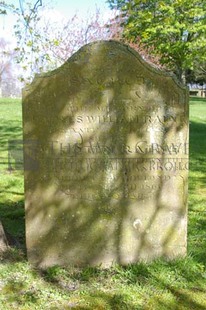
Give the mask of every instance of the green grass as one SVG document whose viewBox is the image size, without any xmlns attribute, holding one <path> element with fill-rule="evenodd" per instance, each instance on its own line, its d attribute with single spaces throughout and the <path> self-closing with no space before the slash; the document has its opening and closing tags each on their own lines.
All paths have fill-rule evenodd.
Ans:
<svg viewBox="0 0 206 310">
<path fill-rule="evenodd" d="M 109 269 L 93 268 L 61 268 L 56 266 L 43 271 L 32 268 L 27 261 L 25 253 L 23 193 L 23 175 L 21 170 L 8 170 L 7 159 L 8 155 L 7 148 L 7 139 L 22 139 L 21 110 L 21 104 L 19 100 L 7 99 L 0 100 L 1 122 L 0 150 L 1 163 L 0 168 L 0 217 L 6 229 L 14 238 L 18 246 L 11 249 L 2 256 L 0 267 L 0 309 L 8 310 L 13 309 L 23 310 L 38 309 L 112 309 L 129 309 L 133 310 L 142 309 L 175 310 L 206 309 L 206 211 L 205 207 L 206 197 L 206 163 L 205 159 L 206 147 L 206 100 L 194 98 L 190 100 L 190 166 L 189 189 L 189 214 L 188 237 L 188 257 L 172 261 L 157 260 L 149 264 L 141 263 L 125 267 L 115 266 Z"/>
</svg>

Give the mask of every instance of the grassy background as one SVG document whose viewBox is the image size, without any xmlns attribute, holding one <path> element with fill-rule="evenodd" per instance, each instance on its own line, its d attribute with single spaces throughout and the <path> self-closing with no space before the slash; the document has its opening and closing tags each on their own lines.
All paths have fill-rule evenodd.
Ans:
<svg viewBox="0 0 206 310">
<path fill-rule="evenodd" d="M 13 241 L 17 247 L 12 248 L 1 257 L 0 272 L 0 309 L 42 309 L 122 309 L 143 309 L 147 310 L 162 309 L 168 310 L 181 309 L 206 309 L 206 211 L 205 207 L 206 197 L 206 163 L 205 159 L 206 147 L 206 100 L 191 97 L 190 104 L 190 164 L 189 187 L 189 214 L 188 237 L 188 254 L 186 258 L 172 261 L 158 260 L 146 265 L 142 263 L 125 267 L 115 266 L 105 271 L 99 268 L 72 268 L 66 269 L 58 267 L 53 267 L 43 271 L 37 270 L 31 267 L 26 260 L 25 245 L 23 179 L 23 174 L 21 170 L 8 169 L 8 139 L 22 139 L 21 101 L 12 99 L 0 99 L 0 128 L 1 132 L 0 141 L 0 218 L 8 233 L 13 237 Z"/>
</svg>

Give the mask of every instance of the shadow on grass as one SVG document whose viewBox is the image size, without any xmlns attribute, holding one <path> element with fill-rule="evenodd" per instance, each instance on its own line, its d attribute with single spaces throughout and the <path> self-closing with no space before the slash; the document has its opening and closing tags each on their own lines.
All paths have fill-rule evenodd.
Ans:
<svg viewBox="0 0 206 310">
<path fill-rule="evenodd" d="M 137 310 L 142 308 L 138 308 L 135 306 L 131 305 L 131 303 L 125 300 L 124 296 L 119 294 L 115 294 L 102 292 L 96 291 L 86 298 L 85 297 L 86 304 L 92 304 L 87 306 L 85 305 L 74 305 L 72 308 L 77 310 L 82 310 L 101 309 L 106 309 L 125 310 Z M 71 308 L 67 308 L 67 309 L 71 309 Z"/>
<path fill-rule="evenodd" d="M 193 175 L 189 178 L 189 192 L 191 196 L 196 192 L 197 187 L 205 187 L 206 181 L 206 163 L 205 159 L 206 141 L 205 137 L 206 131 L 206 124 L 201 123 L 191 122 L 190 125 L 190 166 L 189 164 L 190 174 L 192 171 Z M 205 201 L 205 197 L 201 197 L 204 199 Z"/>
<path fill-rule="evenodd" d="M 196 211 L 191 212 L 189 222 L 189 227 L 188 231 L 189 235 L 189 250 L 191 254 L 196 262 L 204 264 L 206 267 L 206 237 L 205 233 L 206 221 L 206 213 L 198 210 Z"/>
<path fill-rule="evenodd" d="M 2 203 L 0 203 L 0 218 L 2 223 L 5 230 L 9 245 L 12 247 L 17 247 L 15 248 L 21 249 L 25 251 L 26 247 L 25 242 L 25 219 L 24 202 L 25 201 L 21 200 L 17 202 L 7 202 L 6 204 Z M 9 257 L 8 254 L 7 257 Z"/>
<path fill-rule="evenodd" d="M 205 102 L 206 104 L 206 98 L 200 97 L 196 97 L 190 96 L 190 104 L 194 104 L 196 102 Z"/>
<path fill-rule="evenodd" d="M 190 167 L 189 190 L 189 216 L 188 235 L 189 251 L 193 256 L 195 261 L 199 263 L 203 263 L 206 267 L 206 237 L 205 233 L 206 221 L 205 203 L 206 197 L 205 187 L 206 181 L 206 163 L 205 159 L 206 141 L 205 137 L 206 131 L 206 124 L 194 122 L 190 122 Z"/>
<path fill-rule="evenodd" d="M 1 136 L 1 141 L 0 139 L 1 145 L 0 151 L 4 151 L 8 149 L 8 142 L 9 140 L 13 140 L 22 138 L 22 127 L 18 125 L 17 126 L 17 122 L 13 122 L 13 124 L 9 123 L 11 122 L 1 122 L 0 130 Z"/>
<path fill-rule="evenodd" d="M 158 260 L 148 264 L 141 263 L 124 267 L 117 265 L 107 269 L 103 269 L 96 267 L 65 269 L 57 266 L 51 267 L 41 272 L 40 275 L 46 282 L 51 283 L 58 289 L 62 289 L 67 293 L 78 290 L 84 290 L 85 300 L 93 306 L 87 307 L 81 306 L 73 307 L 76 309 L 107 309 L 107 306 L 98 308 L 95 302 L 102 301 L 101 306 L 104 304 L 111 307 L 110 309 L 169 309 L 196 309 L 203 310 L 205 308 L 193 293 L 206 294 L 206 287 L 201 284 L 204 275 L 202 267 L 194 262 L 192 258 L 170 261 Z M 127 296 L 126 290 L 133 288 L 135 295 L 135 307 L 131 302 L 127 300 Z M 113 290 L 116 284 L 122 287 L 122 295 L 116 294 L 116 290 Z M 97 289 L 97 283 L 101 283 L 102 290 Z M 108 294 L 108 285 L 110 289 Z"/>
<path fill-rule="evenodd" d="M 206 144 L 205 133 L 206 135 L 206 124 L 202 123 L 199 123 L 192 121 L 190 123 L 190 161 L 195 161 L 205 156 Z M 193 166 L 189 168 L 193 168 L 191 169 L 195 170 L 199 171 L 198 168 L 200 167 L 193 167 Z M 206 166 L 205 162 L 202 162 L 204 169 Z"/>
</svg>

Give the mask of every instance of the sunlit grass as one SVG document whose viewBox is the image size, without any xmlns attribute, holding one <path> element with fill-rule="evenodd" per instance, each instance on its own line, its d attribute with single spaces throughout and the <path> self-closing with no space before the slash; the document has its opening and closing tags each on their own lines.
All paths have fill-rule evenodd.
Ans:
<svg viewBox="0 0 206 310">
<path fill-rule="evenodd" d="M 206 147 L 206 100 L 197 99 L 193 98 L 190 104 L 190 166 L 189 189 L 189 200 L 188 213 L 189 217 L 188 234 L 188 257 L 172 261 L 158 260 L 149 264 L 141 263 L 125 267 L 114 266 L 109 269 L 93 268 L 62 268 L 55 266 L 46 270 L 38 270 L 31 267 L 26 259 L 25 251 L 23 193 L 23 174 L 21 170 L 8 170 L 8 159 L 7 140 L 22 139 L 21 110 L 21 101 L 10 99 L 0 101 L 1 119 L 0 156 L 4 161 L 0 166 L 1 175 L 0 182 L 0 217 L 6 229 L 17 242 L 17 248 L 13 248 L 2 256 L 0 267 L 0 309 L 8 310 L 13 309 L 23 310 L 38 309 L 89 309 L 152 310 L 174 310 L 206 309 L 206 232 L 206 211 L 205 207 L 206 197 L 206 163 L 205 159 Z"/>
</svg>

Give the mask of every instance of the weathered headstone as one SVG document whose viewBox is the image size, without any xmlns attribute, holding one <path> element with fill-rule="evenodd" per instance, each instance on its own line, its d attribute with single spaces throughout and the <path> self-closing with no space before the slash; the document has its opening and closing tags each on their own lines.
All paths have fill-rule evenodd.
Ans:
<svg viewBox="0 0 206 310">
<path fill-rule="evenodd" d="M 137 53 L 127 46 L 113 41 L 101 41 L 84 46 L 59 69 L 35 78 L 32 84 L 24 90 L 23 99 L 25 177 L 26 215 L 26 233 L 28 257 L 32 263 L 41 267 L 55 265 L 97 265 L 108 266 L 114 263 L 127 264 L 142 260 L 149 260 L 161 256 L 172 258 L 186 254 L 188 149 L 188 92 L 173 77 L 152 67 L 143 61 Z"/>
</svg>

